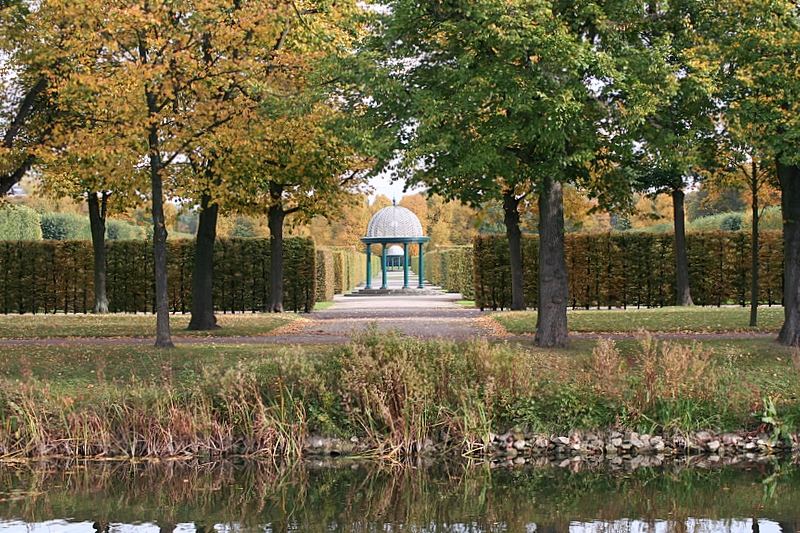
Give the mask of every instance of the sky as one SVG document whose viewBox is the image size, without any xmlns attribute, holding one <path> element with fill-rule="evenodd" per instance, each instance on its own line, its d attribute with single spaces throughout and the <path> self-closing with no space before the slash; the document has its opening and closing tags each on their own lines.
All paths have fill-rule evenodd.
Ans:
<svg viewBox="0 0 800 533">
<path fill-rule="evenodd" d="M 405 194 L 412 194 L 416 192 L 420 192 L 423 189 L 417 188 L 413 189 L 407 192 L 403 191 L 405 184 L 405 180 L 398 180 L 393 182 L 389 177 L 383 176 L 375 176 L 368 181 L 373 190 L 370 196 L 370 201 L 373 201 L 376 196 L 381 194 L 386 196 L 390 199 L 396 199 L 398 202 Z"/>
</svg>

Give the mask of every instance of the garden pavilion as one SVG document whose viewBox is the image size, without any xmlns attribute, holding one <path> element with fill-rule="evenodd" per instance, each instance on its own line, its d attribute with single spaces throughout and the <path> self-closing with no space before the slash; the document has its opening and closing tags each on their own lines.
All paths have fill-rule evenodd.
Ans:
<svg viewBox="0 0 800 533">
<path fill-rule="evenodd" d="M 402 258 L 400 262 L 403 272 L 403 289 L 409 289 L 409 273 L 410 245 L 418 245 L 418 289 L 424 288 L 424 252 L 423 247 L 430 239 L 424 235 L 422 226 L 418 218 L 412 211 L 393 202 L 393 205 L 384 208 L 375 213 L 368 225 L 366 235 L 361 240 L 366 246 L 366 290 L 372 289 L 372 245 L 381 245 L 380 251 L 381 263 L 381 290 L 388 290 L 389 249 L 391 244 L 402 248 Z M 393 252 L 400 251 L 395 248 Z"/>
</svg>

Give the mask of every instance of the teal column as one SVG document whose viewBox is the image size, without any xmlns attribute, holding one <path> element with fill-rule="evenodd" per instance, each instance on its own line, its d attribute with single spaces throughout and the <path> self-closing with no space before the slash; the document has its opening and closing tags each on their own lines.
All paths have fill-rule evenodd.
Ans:
<svg viewBox="0 0 800 533">
<path fill-rule="evenodd" d="M 371 249 L 371 244 L 367 244 L 366 247 L 366 289 L 372 289 L 372 272 Z"/>
<path fill-rule="evenodd" d="M 403 288 L 408 290 L 409 286 L 409 272 L 408 249 L 408 243 L 404 243 L 403 246 L 404 251 L 403 260 L 403 267 L 404 281 Z"/>
<path fill-rule="evenodd" d="M 424 288 L 424 268 L 423 247 L 423 243 L 419 243 L 418 271 L 418 288 Z"/>
<path fill-rule="evenodd" d="M 388 289 L 387 266 L 387 246 L 384 242 L 382 245 L 381 266 L 382 264 L 382 284 L 381 289 Z"/>
</svg>

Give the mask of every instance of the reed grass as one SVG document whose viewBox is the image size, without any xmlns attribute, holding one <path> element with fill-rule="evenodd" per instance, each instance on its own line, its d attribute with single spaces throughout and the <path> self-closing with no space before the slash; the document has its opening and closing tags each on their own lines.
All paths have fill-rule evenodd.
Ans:
<svg viewBox="0 0 800 533">
<path fill-rule="evenodd" d="M 354 339 L 350 345 L 332 348 L 236 349 L 222 346 L 217 354 L 206 347 L 190 361 L 191 351 L 153 358 L 143 352 L 139 360 L 149 368 L 136 373 L 137 358 L 131 351 L 105 358 L 98 353 L 71 356 L 84 375 L 78 380 L 74 368 L 66 381 L 62 378 L 70 359 L 69 353 L 50 359 L 50 371 L 21 352 L 12 366 L 6 357 L 0 365 L 0 458 L 64 456 L 69 457 L 215 457 L 235 455 L 276 458 L 301 456 L 309 434 L 320 434 L 348 439 L 356 435 L 373 454 L 398 460 L 436 446 L 465 454 L 484 453 L 491 433 L 515 429 L 565 434 L 574 429 L 632 428 L 653 432 L 755 429 L 761 423 L 759 411 L 765 397 L 774 398 L 782 423 L 795 432 L 800 424 L 800 377 L 790 352 L 776 355 L 774 350 L 753 356 L 741 346 L 656 341 L 646 337 L 631 343 L 602 342 L 570 351 L 544 351 L 508 344 L 492 344 L 481 340 L 465 343 L 422 341 L 370 331 Z"/>
</svg>

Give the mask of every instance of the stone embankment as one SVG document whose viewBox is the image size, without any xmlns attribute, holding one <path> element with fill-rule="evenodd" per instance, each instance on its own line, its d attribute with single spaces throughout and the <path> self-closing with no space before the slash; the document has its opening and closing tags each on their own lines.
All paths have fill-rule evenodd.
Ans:
<svg viewBox="0 0 800 533">
<path fill-rule="evenodd" d="M 511 432 L 490 435 L 488 445 L 482 442 L 470 447 L 473 455 L 490 459 L 497 463 L 507 462 L 521 464 L 541 458 L 568 460 L 572 458 L 581 458 L 619 462 L 630 457 L 654 457 L 660 459 L 704 455 L 712 462 L 725 458 L 738 457 L 752 460 L 758 457 L 800 452 L 800 434 L 795 434 L 788 440 L 777 440 L 765 433 L 740 432 L 716 433 L 709 431 L 700 431 L 688 434 L 677 433 L 667 436 L 642 434 L 631 431 L 626 432 L 611 430 L 602 432 L 574 431 L 565 436 L 535 433 Z M 311 436 L 305 442 L 304 453 L 309 456 L 353 455 L 372 451 L 373 447 L 355 437 L 344 439 Z M 424 455 L 442 453 L 449 447 L 428 440 L 414 447 Z"/>
</svg>

